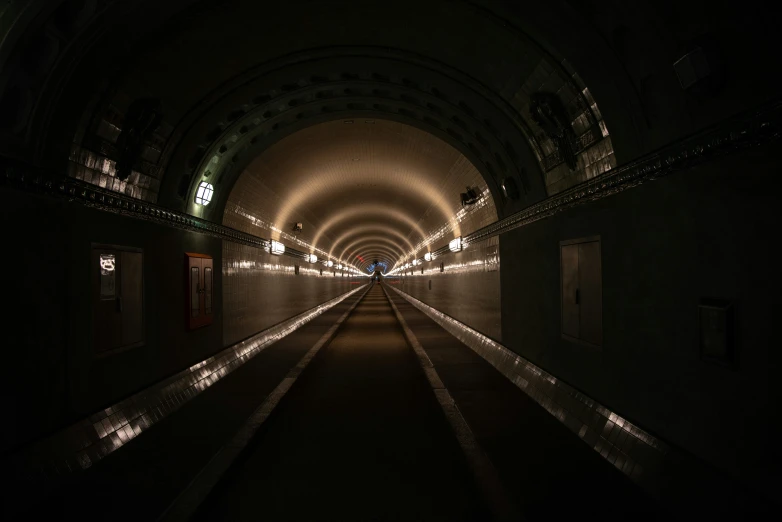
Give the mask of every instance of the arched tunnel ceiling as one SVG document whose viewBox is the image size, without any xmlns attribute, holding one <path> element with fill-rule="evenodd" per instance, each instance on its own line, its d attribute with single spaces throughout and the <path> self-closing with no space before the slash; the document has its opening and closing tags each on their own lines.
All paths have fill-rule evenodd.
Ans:
<svg viewBox="0 0 782 522">
<path fill-rule="evenodd" d="M 40 103 L 32 120 L 52 128 L 35 134 L 42 160 L 53 163 L 69 155 L 72 176 L 149 201 L 219 220 L 233 183 L 249 162 L 265 149 L 299 129 L 336 118 L 377 118 L 407 123 L 447 141 L 480 169 L 502 217 L 546 197 L 547 186 L 558 183 L 556 190 L 583 180 L 609 165 L 582 163 L 572 176 L 560 167 L 553 175 L 544 172 L 557 162 L 555 149 L 529 116 L 529 94 L 542 90 L 559 93 L 579 136 L 588 131 L 601 141 L 601 113 L 574 69 L 518 27 L 490 11 L 491 2 L 433 0 L 425 3 L 403 0 L 392 5 L 348 0 L 328 2 L 298 0 L 282 3 L 231 1 L 216 3 L 187 0 L 118 2 L 69 0 L 57 3 L 73 21 L 66 31 L 46 33 L 63 35 L 56 47 L 74 55 L 55 59 L 52 72 L 69 76 L 61 95 L 83 101 L 46 109 Z M 129 108 L 134 101 L 150 97 L 161 101 L 162 121 L 145 143 L 130 180 L 116 180 L 114 164 L 124 154 L 116 141 L 127 124 Z M 193 209 L 192 201 L 198 183 L 206 178 L 217 187 L 215 203 L 207 209 Z M 521 191 L 517 200 L 502 199 L 500 188 L 505 178 L 512 178 Z M 600 161 L 614 152 L 610 140 L 602 140 Z M 532 12 L 514 15 L 516 22 L 532 26 Z M 56 70 L 70 63 L 74 70 Z M 30 96 L 45 96 L 30 88 Z M 583 155 L 593 161 L 596 154 Z"/>
<path fill-rule="evenodd" d="M 141 92 L 161 92 L 174 130 L 182 129 L 182 144 L 167 147 L 171 156 L 166 171 L 181 177 L 165 180 L 161 191 L 190 198 L 199 180 L 209 174 L 228 187 L 250 159 L 292 129 L 320 121 L 322 116 L 387 118 L 414 124 L 449 141 L 488 174 L 487 185 L 498 200 L 503 177 L 514 177 L 522 190 L 523 202 L 502 202 L 501 214 L 544 198 L 543 181 L 534 154 L 545 155 L 528 120 L 524 90 L 537 89 L 554 77 L 548 88 L 558 90 L 573 79 L 529 40 L 485 17 L 479 17 L 467 3 L 437 1 L 422 3 L 404 1 L 380 13 L 373 3 L 339 2 L 308 2 L 272 7 L 247 3 L 197 10 L 177 26 L 178 37 L 155 47 L 137 59 L 137 67 L 126 72 L 123 87 L 126 101 L 134 99 Z M 203 38 L 202 28 L 207 18 L 210 28 L 233 27 L 230 49 Z M 263 24 L 263 31 L 256 30 L 257 20 L 296 20 L 301 8 L 308 14 L 295 24 Z M 199 60 L 180 60 L 184 49 Z M 573 87 L 570 96 L 581 96 L 581 87 Z M 189 78 L 184 94 L 180 83 Z M 531 76 L 535 87 L 524 85 Z M 474 46 L 480 37 L 480 51 Z"/>
<path fill-rule="evenodd" d="M 483 204 L 463 214 L 458 222 L 453 219 L 461 208 L 460 194 L 469 186 L 477 188 L 480 193 L 487 191 L 486 184 L 477 168 L 461 153 L 439 138 L 414 127 L 389 120 L 340 119 L 311 126 L 290 135 L 267 149 L 250 163 L 239 176 L 227 200 L 222 223 L 247 232 L 279 240 L 290 246 L 341 262 L 365 268 L 376 259 L 388 262 L 389 268 L 399 259 L 416 252 L 422 256 L 425 250 L 416 249 L 429 235 L 446 225 L 452 229 L 443 241 L 472 231 L 498 219 L 491 195 L 487 194 Z M 303 230 L 295 236 L 292 229 L 295 223 L 303 223 Z"/>
<path fill-rule="evenodd" d="M 392 4 L 356 0 L 267 2 L 182 0 L 8 0 L 0 11 L 0 132 L 3 154 L 125 194 L 219 222 L 234 182 L 254 158 L 285 137 L 309 126 L 341 118 L 386 119 L 410 125 L 445 140 L 480 170 L 501 218 L 705 126 L 778 92 L 777 81 L 745 82 L 739 79 L 754 74 L 744 55 L 761 53 L 774 63 L 779 46 L 762 45 L 764 30 L 753 31 L 737 42 L 728 29 L 747 10 L 743 4 L 706 3 L 687 10 L 681 2 L 639 2 L 631 10 L 619 1 L 495 2 L 488 0 L 400 0 Z M 733 80 L 724 95 L 696 101 L 682 90 L 670 64 L 699 40 L 703 31 L 722 42 Z M 530 116 L 531 95 L 542 92 L 555 93 L 563 104 L 576 141 L 577 166 L 564 167 L 560 148 Z M 132 159 L 134 172 L 127 181 L 116 178 L 116 165 L 128 152 L 117 140 L 123 132 L 135 133 L 128 110 L 135 101 L 147 98 L 160 100 L 161 120 Z M 215 201 L 207 208 L 194 209 L 192 201 L 199 181 L 207 179 L 216 186 Z M 500 187 L 507 177 L 519 184 L 520 196 L 515 200 L 502 197 Z M 771 25 L 773 16 L 753 21 Z"/>
</svg>

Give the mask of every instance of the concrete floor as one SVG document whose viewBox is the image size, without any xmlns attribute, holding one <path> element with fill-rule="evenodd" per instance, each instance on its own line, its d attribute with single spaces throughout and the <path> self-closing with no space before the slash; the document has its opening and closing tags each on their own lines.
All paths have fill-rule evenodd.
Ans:
<svg viewBox="0 0 782 522">
<path fill-rule="evenodd" d="M 491 518 L 478 492 L 464 456 L 414 354 L 408 345 L 382 289 L 376 284 L 343 325 L 336 338 L 311 363 L 259 431 L 250 446 L 203 505 L 197 520 L 486 520 Z"/>
</svg>

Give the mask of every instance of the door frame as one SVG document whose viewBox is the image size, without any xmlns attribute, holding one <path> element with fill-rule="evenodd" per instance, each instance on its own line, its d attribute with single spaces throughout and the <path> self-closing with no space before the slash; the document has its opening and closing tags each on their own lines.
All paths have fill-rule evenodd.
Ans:
<svg viewBox="0 0 782 522">
<path fill-rule="evenodd" d="M 142 340 L 138 342 L 115 348 L 101 351 L 97 351 L 95 344 L 95 301 L 94 292 L 99 289 L 94 288 L 94 279 L 93 274 L 90 274 L 90 316 L 91 320 L 90 329 L 90 336 L 91 352 L 93 359 L 99 359 L 107 357 L 146 345 L 147 341 L 146 320 L 146 282 L 145 257 L 143 248 L 124 245 L 96 242 L 91 242 L 88 257 L 88 262 L 89 270 L 93 271 L 92 262 L 93 251 L 102 249 L 138 253 L 142 256 L 141 259 L 142 266 L 141 289 L 142 294 L 141 301 Z M 122 292 L 121 277 L 119 278 L 120 292 Z M 98 285 L 101 283 L 98 277 Z M 120 261 L 120 270 L 122 270 L 121 265 Z"/>
<path fill-rule="evenodd" d="M 600 279 L 602 288 L 602 274 L 603 270 L 602 257 L 602 241 L 600 235 L 593 235 L 584 237 L 560 241 L 559 244 L 559 257 L 560 261 L 559 270 L 560 292 L 559 291 L 560 309 L 560 320 L 562 322 L 563 306 L 562 300 L 563 292 L 562 259 L 562 246 L 576 245 L 585 243 L 596 242 L 599 244 L 600 252 L 600 269 L 601 275 Z M 561 339 L 574 343 L 588 347 L 595 350 L 602 350 L 602 345 L 593 344 L 580 338 L 573 337 L 562 333 L 562 325 L 560 321 L 560 333 Z M 602 293 L 601 293 L 601 308 L 603 304 Z M 602 331 L 602 323 L 601 328 Z"/>
</svg>

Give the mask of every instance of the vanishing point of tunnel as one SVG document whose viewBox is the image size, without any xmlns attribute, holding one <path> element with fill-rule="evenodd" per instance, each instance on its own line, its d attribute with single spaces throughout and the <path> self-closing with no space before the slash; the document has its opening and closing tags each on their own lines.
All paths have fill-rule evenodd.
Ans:
<svg viewBox="0 0 782 522">
<path fill-rule="evenodd" d="M 0 3 L 0 211 L 2 215 L 3 326 L 2 519 L 106 521 L 541 521 L 561 520 L 696 521 L 770 520 L 780 511 L 779 393 L 776 385 L 780 275 L 778 260 L 782 57 L 775 6 L 769 1 L 641 0 L 439 0 L 382 2 L 371 0 L 9 0 Z"/>
</svg>

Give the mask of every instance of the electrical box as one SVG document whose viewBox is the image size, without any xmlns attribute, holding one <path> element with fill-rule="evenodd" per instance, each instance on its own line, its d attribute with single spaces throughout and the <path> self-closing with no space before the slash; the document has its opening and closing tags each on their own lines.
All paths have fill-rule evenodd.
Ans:
<svg viewBox="0 0 782 522">
<path fill-rule="evenodd" d="M 211 256 L 197 253 L 185 253 L 185 303 L 186 323 L 189 329 L 194 329 L 209 325 L 213 320 L 213 307 L 214 281 L 213 260 Z"/>
</svg>

